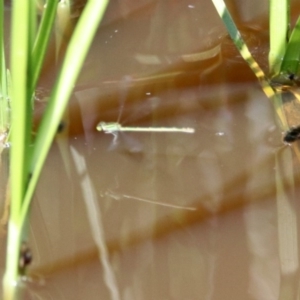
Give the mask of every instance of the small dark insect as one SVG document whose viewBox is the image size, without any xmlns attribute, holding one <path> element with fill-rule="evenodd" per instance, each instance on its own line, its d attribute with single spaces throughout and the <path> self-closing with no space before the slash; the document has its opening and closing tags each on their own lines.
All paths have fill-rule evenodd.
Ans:
<svg viewBox="0 0 300 300">
<path fill-rule="evenodd" d="M 61 133 L 65 128 L 66 126 L 65 122 L 61 121 L 58 126 L 57 131 L 57 133 Z"/>
<path fill-rule="evenodd" d="M 295 83 L 299 83 L 299 79 L 300 79 L 298 74 L 293 73 L 289 73 L 288 76 L 288 78 L 289 80 L 294 82 Z"/>
<path fill-rule="evenodd" d="M 288 130 L 285 134 L 283 138 L 283 141 L 286 143 L 292 143 L 300 139 L 300 126 L 296 126 L 298 127 L 293 127 Z"/>
<path fill-rule="evenodd" d="M 24 272 L 26 267 L 31 263 L 32 259 L 32 255 L 31 251 L 26 242 L 23 242 L 21 246 L 20 253 L 19 263 L 19 267 L 22 272 Z"/>
<path fill-rule="evenodd" d="M 289 80 L 294 81 L 296 77 L 296 75 L 292 73 L 288 75 Z"/>
</svg>

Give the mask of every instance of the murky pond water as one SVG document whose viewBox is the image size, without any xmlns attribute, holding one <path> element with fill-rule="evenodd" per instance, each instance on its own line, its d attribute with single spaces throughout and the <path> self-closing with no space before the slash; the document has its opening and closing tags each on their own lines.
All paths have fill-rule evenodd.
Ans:
<svg viewBox="0 0 300 300">
<path fill-rule="evenodd" d="M 98 33 L 70 102 L 69 116 L 48 157 L 32 206 L 31 236 L 29 242 L 34 257 L 25 280 L 25 299 L 206 299 L 278 299 L 282 274 L 291 274 L 291 279 L 298 271 L 297 232 L 293 235 L 295 244 L 291 255 L 286 258 L 291 264 L 282 263 L 278 238 L 280 213 L 276 199 L 275 154 L 282 156 L 291 149 L 282 145 L 282 135 L 276 124 L 273 108 L 248 68 L 229 41 L 222 25 L 209 1 L 200 6 L 199 1 L 159 1 L 137 1 L 112 1 L 103 24 Z M 191 128 L 194 132 L 117 132 L 113 134 L 95 131 L 99 121 L 116 122 L 125 127 Z M 260 46 L 263 65 L 266 61 L 266 35 L 258 33 L 256 22 L 244 30 L 255 52 Z M 40 85 L 47 89 L 51 84 L 51 57 Z M 36 113 L 38 121 L 45 104 L 40 100 Z M 297 222 L 297 216 L 293 216 L 285 235 Z M 1 251 L 5 249 L 5 235 L 1 239 Z M 299 205 L 291 200 L 296 212 Z M 1 272 L 5 263 L 1 256 Z"/>
</svg>

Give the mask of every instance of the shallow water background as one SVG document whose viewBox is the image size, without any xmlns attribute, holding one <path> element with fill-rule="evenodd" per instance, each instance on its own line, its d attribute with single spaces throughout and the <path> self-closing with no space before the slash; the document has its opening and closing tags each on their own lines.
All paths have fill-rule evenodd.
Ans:
<svg viewBox="0 0 300 300">
<path fill-rule="evenodd" d="M 275 153 L 289 151 L 282 147 L 282 134 L 277 126 L 272 105 L 262 92 L 255 78 L 232 44 L 210 1 L 153 1 L 149 0 L 137 1 L 112 1 L 88 56 L 70 102 L 68 123 L 52 148 L 41 178 L 32 207 L 31 236 L 29 242 L 34 258 L 26 279 L 25 299 L 184 299 L 278 299 L 282 275 L 279 255 L 275 171 Z M 266 4 L 261 1 L 246 1 L 238 5 L 230 3 L 235 19 L 239 21 L 246 41 L 263 68 L 267 70 L 268 37 L 266 29 Z M 194 134 L 141 132 L 119 134 L 114 144 L 114 135 L 95 131 L 98 121 L 113 122 L 118 121 L 125 126 L 164 127 L 188 127 L 196 129 Z M 50 52 L 41 83 L 42 90 L 47 91 L 53 83 L 53 58 Z M 37 102 L 36 116 L 38 121 L 45 106 L 46 91 Z M 74 10 L 74 22 L 80 13 L 83 2 L 78 1 Z M 298 260 L 292 261 L 290 274 L 295 275 L 298 271 Z M 5 237 L 1 237 L 1 247 L 4 252 Z M 293 251 L 298 252 L 297 239 Z M 300 211 L 297 202 L 294 212 Z M 1 255 L 1 268 L 5 261 Z"/>
</svg>

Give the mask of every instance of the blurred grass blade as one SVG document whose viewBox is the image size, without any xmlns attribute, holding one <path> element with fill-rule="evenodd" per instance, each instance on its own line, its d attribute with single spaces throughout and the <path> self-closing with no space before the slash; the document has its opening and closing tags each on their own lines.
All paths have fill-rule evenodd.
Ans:
<svg viewBox="0 0 300 300">
<path fill-rule="evenodd" d="M 81 178 L 79 183 L 81 187 L 83 199 L 86 207 L 87 215 L 90 225 L 92 236 L 98 250 L 98 256 L 102 264 L 103 274 L 104 281 L 107 288 L 110 293 L 110 299 L 117 300 L 121 299 L 120 293 L 117 282 L 113 267 L 110 261 L 109 254 L 109 249 L 108 249 L 104 232 L 104 227 L 100 208 L 98 202 L 96 189 L 95 189 L 90 176 L 88 170 L 84 156 L 80 155 L 75 148 L 71 146 L 71 152 L 78 175 Z"/>
<path fill-rule="evenodd" d="M 4 28 L 3 30 L 4 22 L 4 6 L 3 1 L 0 1 L 0 49 L 1 53 L 0 60 L 0 72 L 1 70 L 0 77 L 0 88 L 1 96 L 3 96 L 3 89 L 7 88 L 6 87 L 6 76 L 5 72 L 6 72 L 4 49 Z"/>
<path fill-rule="evenodd" d="M 7 85 L 6 70 L 5 56 L 4 45 L 4 31 L 3 27 L 4 17 L 4 5 L 2 0 L 0 3 L 0 52 L 1 50 L 0 59 L 0 130 L 1 140 L 0 138 L 1 143 L 0 148 L 2 149 L 3 144 L 4 144 L 6 139 L 3 135 L 7 134 L 8 128 L 8 110 L 9 112 L 8 104 L 9 106 L 8 99 Z"/>
<path fill-rule="evenodd" d="M 69 0 L 59 2 L 57 9 L 57 15 L 55 23 L 55 30 L 56 62 L 62 57 L 64 57 L 66 49 L 71 37 L 72 33 L 74 29 L 73 23 L 71 19 L 71 4 Z M 56 142 L 60 152 L 67 174 L 71 179 L 71 159 L 69 153 L 69 116 L 69 108 L 67 108 L 64 113 L 60 122 L 62 130 L 56 134 Z"/>
<path fill-rule="evenodd" d="M 71 12 L 70 1 L 66 0 L 62 1 L 58 4 L 56 21 L 55 24 L 55 34 L 56 56 L 56 61 L 60 55 L 64 55 L 65 50 L 70 39 L 73 29 L 73 28 L 71 20 Z"/>
<path fill-rule="evenodd" d="M 282 282 L 280 286 L 279 295 L 278 299 L 282 300 L 291 299 L 297 299 L 297 296 L 299 271 L 299 237 L 297 219 L 297 205 L 298 200 L 296 195 L 295 174 L 292 149 L 287 147 L 281 151 L 278 151 L 275 156 L 276 193 L 278 232 L 278 241 L 279 259 Z"/>
<path fill-rule="evenodd" d="M 287 41 L 288 41 L 289 30 L 290 18 L 290 0 L 270 0 L 269 10 L 270 12 L 270 40 L 269 63 L 269 73 L 273 76 L 279 75 L 279 72 L 282 60 L 285 54 Z"/>
<path fill-rule="evenodd" d="M 29 9 L 29 13 L 28 20 L 29 21 L 28 28 L 29 29 L 28 34 L 28 45 L 29 53 L 32 51 L 34 43 L 36 37 L 37 23 L 37 16 L 36 12 L 37 6 L 35 2 L 35 0 L 28 0 Z"/>
</svg>

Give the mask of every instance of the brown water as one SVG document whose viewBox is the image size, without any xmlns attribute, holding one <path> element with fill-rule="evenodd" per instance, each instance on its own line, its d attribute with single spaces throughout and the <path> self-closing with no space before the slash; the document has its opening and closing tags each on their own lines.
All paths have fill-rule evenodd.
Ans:
<svg viewBox="0 0 300 300">
<path fill-rule="evenodd" d="M 98 33 L 70 102 L 68 126 L 53 146 L 41 178 L 32 207 L 31 237 L 29 243 L 33 253 L 33 264 L 29 267 L 26 282 L 26 299 L 150 299 L 279 299 L 297 299 L 298 251 L 298 204 L 291 198 L 288 206 L 295 209 L 282 211 L 276 194 L 275 166 L 275 153 L 281 158 L 291 152 L 289 147 L 282 148 L 281 133 L 276 124 L 272 105 L 264 95 L 254 77 L 231 44 L 210 2 L 188 1 L 145 1 L 112 1 L 103 24 Z M 117 121 L 126 126 L 194 128 L 195 134 L 184 133 L 126 132 L 115 137 L 95 130 L 98 121 L 112 122 Z M 243 26 L 245 36 L 262 65 L 266 68 L 266 35 L 258 33 L 263 22 L 252 15 L 246 16 L 236 8 L 242 19 L 253 20 Z M 45 89 L 51 85 L 51 56 L 41 84 Z M 42 101 L 36 115 L 38 119 L 44 105 Z M 285 298 L 284 289 L 290 290 Z M 295 164 L 295 179 L 298 171 Z M 288 249 L 282 249 L 284 243 Z M 68 138 L 63 134 L 68 131 Z"/>
</svg>

